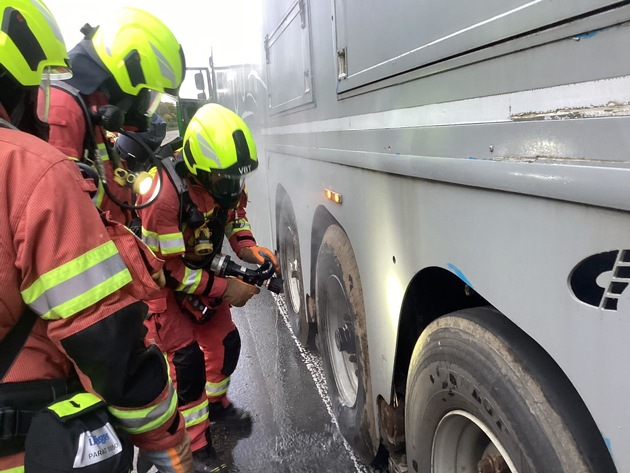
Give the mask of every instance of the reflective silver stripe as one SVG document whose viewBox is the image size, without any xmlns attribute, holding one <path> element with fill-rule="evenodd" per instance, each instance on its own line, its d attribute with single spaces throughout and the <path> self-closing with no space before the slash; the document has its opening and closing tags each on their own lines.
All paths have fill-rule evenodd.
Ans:
<svg viewBox="0 0 630 473">
<path fill-rule="evenodd" d="M 222 381 L 218 383 L 214 383 L 206 382 L 206 388 L 205 386 L 206 393 L 208 397 L 217 397 L 221 396 L 227 392 L 230 382 L 230 377 L 227 377 Z"/>
<path fill-rule="evenodd" d="M 210 159 L 216 164 L 216 168 L 221 169 L 223 165 L 222 164 L 215 151 L 214 146 L 211 145 L 200 132 L 196 132 L 196 137 L 202 150 L 204 159 Z"/>
<path fill-rule="evenodd" d="M 110 411 L 118 420 L 122 428 L 132 433 L 142 433 L 149 430 L 149 425 L 157 421 L 167 414 L 172 407 L 176 407 L 176 395 L 172 383 L 169 383 L 169 390 L 167 398 L 156 406 L 152 406 L 148 408 L 133 410 L 119 410 L 112 406 L 107 407 Z M 171 405 L 175 400 L 175 406 Z"/>
<path fill-rule="evenodd" d="M 150 43 L 154 53 L 158 59 L 158 62 L 162 76 L 166 79 L 169 80 L 171 84 L 171 88 L 175 88 L 176 82 L 175 71 L 169 62 L 158 48 L 152 43 Z"/>
<path fill-rule="evenodd" d="M 176 252 L 185 252 L 185 245 L 183 236 L 179 236 L 174 238 L 170 237 L 167 239 L 161 236 L 159 237 L 160 251 L 164 254 L 170 254 Z"/>
<path fill-rule="evenodd" d="M 75 276 L 48 289 L 36 299 L 29 304 L 30 308 L 36 313 L 40 315 L 44 315 L 55 308 L 76 298 L 86 293 L 115 275 L 127 269 L 120 254 L 116 253 L 108 258 L 83 271 Z"/>
<path fill-rule="evenodd" d="M 193 408 L 181 411 L 185 421 L 185 425 L 187 428 L 200 423 L 209 418 L 209 407 L 207 399 L 201 404 L 193 407 Z"/>
<path fill-rule="evenodd" d="M 176 290 L 180 292 L 184 292 L 188 294 L 194 293 L 198 287 L 202 277 L 203 271 L 199 270 L 193 270 L 185 266 L 185 272 L 184 277 L 180 285 Z"/>
<path fill-rule="evenodd" d="M 142 241 L 150 248 L 153 250 L 158 250 L 159 248 L 159 242 L 158 238 L 155 233 L 149 232 L 143 227 L 142 226 L 141 231 Z"/>
</svg>

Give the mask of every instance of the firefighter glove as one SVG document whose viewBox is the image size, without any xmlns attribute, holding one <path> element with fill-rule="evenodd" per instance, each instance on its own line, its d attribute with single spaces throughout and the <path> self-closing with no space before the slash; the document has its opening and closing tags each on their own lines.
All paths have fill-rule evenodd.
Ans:
<svg viewBox="0 0 630 473">
<path fill-rule="evenodd" d="M 246 262 L 261 265 L 267 260 L 271 261 L 274 267 L 275 273 L 279 275 L 281 274 L 280 267 L 277 259 L 273 252 L 265 247 L 256 246 L 247 247 L 241 248 L 238 255 L 240 259 Z"/>
<path fill-rule="evenodd" d="M 238 307 L 242 307 L 254 295 L 259 293 L 260 289 L 253 285 L 248 284 L 236 278 L 227 278 L 227 285 L 223 295 L 223 299 L 233 306 Z"/>
<path fill-rule="evenodd" d="M 151 276 L 155 283 L 161 288 L 163 288 L 166 284 L 166 279 L 164 271 L 161 267 L 159 270 L 151 275 Z"/>
</svg>

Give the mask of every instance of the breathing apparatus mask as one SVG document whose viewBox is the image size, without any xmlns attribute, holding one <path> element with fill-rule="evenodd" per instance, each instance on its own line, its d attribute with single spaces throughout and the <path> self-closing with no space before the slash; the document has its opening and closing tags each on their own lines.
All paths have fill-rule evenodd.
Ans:
<svg viewBox="0 0 630 473">
<path fill-rule="evenodd" d="M 136 173 L 148 170 L 154 163 L 152 156 L 164 139 L 166 134 L 166 123 L 156 113 L 152 117 L 149 129 L 145 132 L 132 132 L 120 134 L 114 143 L 114 147 L 125 161 L 129 170 Z"/>
<path fill-rule="evenodd" d="M 106 96 L 109 102 L 118 108 L 122 114 L 123 118 L 123 126 L 129 131 L 144 132 L 148 131 L 152 117 L 155 113 L 161 101 L 162 93 L 147 89 L 142 89 L 138 95 L 134 96 L 123 93 L 113 79 L 108 79 L 101 85 L 100 89 Z"/>
<path fill-rule="evenodd" d="M 185 216 L 185 222 L 188 227 L 193 229 L 193 242 L 194 252 L 202 263 L 200 267 L 209 261 L 208 257 L 213 255 L 221 249 L 227 216 L 227 210 L 222 208 L 216 209 L 214 213 L 206 217 L 203 213 L 199 211 L 195 205 L 191 204 L 187 209 Z M 192 261 L 188 260 L 187 265 L 193 269 L 199 269 L 192 264 Z"/>
<path fill-rule="evenodd" d="M 245 176 L 237 176 L 217 171 L 208 172 L 199 170 L 196 177 L 199 182 L 208 192 L 220 207 L 219 212 L 224 214 L 224 219 L 228 210 L 236 208 L 241 196 L 245 183 Z M 221 218 L 212 217 L 208 221 L 194 205 L 186 211 L 186 222 L 189 227 L 194 228 L 194 251 L 197 256 L 207 256 L 213 253 L 215 245 L 212 238 L 213 234 L 213 227 L 212 223 L 214 219 L 219 222 L 215 230 L 222 234 L 225 222 L 221 222 Z"/>
<path fill-rule="evenodd" d="M 239 201 L 245 185 L 245 175 L 234 175 L 219 171 L 206 172 L 198 169 L 196 176 L 200 183 L 220 206 L 226 209 L 232 209 L 236 207 Z"/>
</svg>

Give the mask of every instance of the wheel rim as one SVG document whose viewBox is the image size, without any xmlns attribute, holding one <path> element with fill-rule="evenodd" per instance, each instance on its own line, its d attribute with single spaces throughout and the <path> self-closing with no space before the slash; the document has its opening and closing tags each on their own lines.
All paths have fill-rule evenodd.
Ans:
<svg viewBox="0 0 630 473">
<path fill-rule="evenodd" d="M 332 276 L 327 279 L 326 290 L 326 325 L 325 329 L 326 345 L 334 379 L 341 402 L 347 407 L 353 407 L 356 403 L 358 392 L 358 383 L 356 355 L 345 350 L 341 351 L 337 344 L 339 330 L 346 330 L 351 327 L 353 322 L 349 314 L 349 304 L 340 280 L 336 276 Z"/>
<path fill-rule="evenodd" d="M 436 430 L 432 450 L 432 473 L 442 473 L 458 471 L 467 471 L 471 472 L 484 471 L 498 471 L 502 473 L 518 473 L 513 462 L 498 439 L 484 423 L 468 412 L 461 410 L 455 410 L 446 414 L 441 420 Z M 502 467 L 495 466 L 502 460 L 504 462 Z M 483 466 L 489 469 L 479 469 Z"/>
</svg>

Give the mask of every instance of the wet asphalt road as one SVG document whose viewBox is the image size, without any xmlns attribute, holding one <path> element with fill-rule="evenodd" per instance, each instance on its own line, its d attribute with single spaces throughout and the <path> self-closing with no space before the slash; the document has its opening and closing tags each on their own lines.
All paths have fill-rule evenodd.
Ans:
<svg viewBox="0 0 630 473">
<path fill-rule="evenodd" d="M 229 430 L 223 427 L 213 426 L 213 443 L 220 456 L 230 465 L 230 473 L 314 473 L 318 472 L 353 473 L 374 473 L 372 469 L 358 462 L 341 436 L 331 416 L 320 356 L 303 348 L 293 336 L 285 318 L 284 296 L 276 296 L 262 287 L 261 293 L 250 300 L 244 308 L 233 308 L 233 318 L 239 329 L 242 341 L 241 356 L 236 370 L 232 377 L 229 395 L 234 404 L 251 412 L 254 426 L 248 431 Z"/>
<path fill-rule="evenodd" d="M 284 297 L 277 297 L 264 289 L 243 308 L 234 309 L 233 316 L 241 334 L 242 348 L 239 364 L 233 376 L 229 394 L 235 404 L 251 411 L 254 423 L 250 434 L 240 439 L 238 432 L 214 430 L 213 440 L 218 452 L 231 466 L 234 473 L 272 472 L 276 473 L 344 472 L 370 471 L 357 462 L 346 445 L 331 417 L 327 405 L 326 390 L 321 363 L 318 355 L 304 349 L 293 337 L 284 316 Z"/>
</svg>

